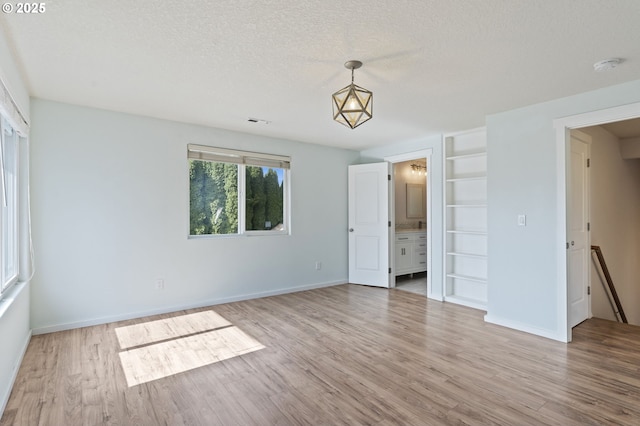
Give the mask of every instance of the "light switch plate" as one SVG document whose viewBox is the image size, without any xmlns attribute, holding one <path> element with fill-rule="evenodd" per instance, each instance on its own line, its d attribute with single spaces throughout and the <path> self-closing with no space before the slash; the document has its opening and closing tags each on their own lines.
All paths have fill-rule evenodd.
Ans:
<svg viewBox="0 0 640 426">
<path fill-rule="evenodd" d="M 518 226 L 526 226 L 526 215 L 520 214 L 522 215 L 518 215 L 517 220 Z"/>
</svg>

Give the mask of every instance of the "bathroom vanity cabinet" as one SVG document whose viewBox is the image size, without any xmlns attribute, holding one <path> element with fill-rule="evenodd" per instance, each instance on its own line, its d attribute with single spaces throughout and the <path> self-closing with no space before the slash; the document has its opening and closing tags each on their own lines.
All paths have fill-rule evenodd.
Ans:
<svg viewBox="0 0 640 426">
<path fill-rule="evenodd" d="M 427 237 L 426 230 L 413 229 L 415 230 L 396 230 L 395 245 L 395 276 L 427 271 Z"/>
</svg>

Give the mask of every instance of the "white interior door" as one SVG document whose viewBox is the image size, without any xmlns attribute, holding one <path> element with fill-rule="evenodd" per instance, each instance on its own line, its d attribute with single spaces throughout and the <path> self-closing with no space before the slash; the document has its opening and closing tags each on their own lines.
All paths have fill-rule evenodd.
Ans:
<svg viewBox="0 0 640 426">
<path fill-rule="evenodd" d="M 348 241 L 349 247 L 349 283 L 386 287 L 390 287 L 389 257 L 389 162 L 349 166 L 348 177 L 349 211 L 348 210 L 349 233 Z"/>
<path fill-rule="evenodd" d="M 567 208 L 568 222 L 567 226 L 568 234 L 568 254 L 567 258 L 569 327 L 573 327 L 589 317 L 589 275 L 590 241 L 588 228 L 589 216 L 589 182 L 588 163 L 590 151 L 590 138 L 583 133 L 572 131 L 570 141 L 570 176 Z"/>
</svg>

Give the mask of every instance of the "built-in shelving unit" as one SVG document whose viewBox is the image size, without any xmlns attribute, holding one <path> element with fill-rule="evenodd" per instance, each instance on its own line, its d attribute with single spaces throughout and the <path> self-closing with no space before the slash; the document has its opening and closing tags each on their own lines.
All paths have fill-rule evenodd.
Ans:
<svg viewBox="0 0 640 426">
<path fill-rule="evenodd" d="M 445 207 L 444 212 L 445 224 L 444 289 L 445 301 L 456 303 L 480 309 L 486 309 L 487 297 L 487 197 L 486 173 L 487 169 L 486 134 L 485 129 L 481 129 L 445 137 L 444 143 L 445 197 Z"/>
</svg>

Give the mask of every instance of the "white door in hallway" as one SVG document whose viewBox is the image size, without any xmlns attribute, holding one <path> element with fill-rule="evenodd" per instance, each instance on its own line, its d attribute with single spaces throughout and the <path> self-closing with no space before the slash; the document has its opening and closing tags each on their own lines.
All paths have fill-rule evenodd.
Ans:
<svg viewBox="0 0 640 426">
<path fill-rule="evenodd" d="M 573 327 L 588 318 L 590 309 L 589 282 L 590 241 L 588 228 L 589 218 L 589 169 L 588 165 L 590 150 L 590 136 L 572 129 L 570 143 L 570 170 L 567 209 L 568 252 L 567 259 L 569 327 Z"/>
<path fill-rule="evenodd" d="M 389 252 L 389 162 L 348 166 L 348 192 L 349 196 L 348 207 L 349 283 L 386 287 L 390 287 Z"/>
</svg>

